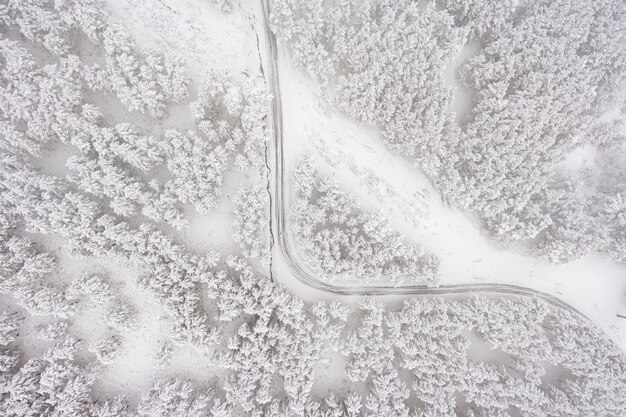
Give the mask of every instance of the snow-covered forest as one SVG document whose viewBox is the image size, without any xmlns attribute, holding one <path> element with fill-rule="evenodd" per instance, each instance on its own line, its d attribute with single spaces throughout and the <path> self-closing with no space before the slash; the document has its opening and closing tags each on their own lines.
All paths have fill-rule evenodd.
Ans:
<svg viewBox="0 0 626 417">
<path fill-rule="evenodd" d="M 379 1 L 287 0 L 274 2 L 272 22 L 280 40 L 288 43 L 294 61 L 326 86 L 336 108 L 365 123 L 382 128 L 384 141 L 392 150 L 418 164 L 452 206 L 477 212 L 495 238 L 505 241 L 526 241 L 534 252 L 555 262 L 570 262 L 596 250 L 622 263 L 626 258 L 626 240 L 624 170 L 626 129 L 624 125 L 626 68 L 626 38 L 623 2 L 614 0 L 513 1 Z M 445 81 L 444 72 L 459 53 L 467 58 L 458 69 L 460 88 L 469 96 L 470 106 L 457 106 L 452 87 Z M 587 166 L 570 173 L 564 163 L 572 150 L 585 146 L 594 149 Z"/>
<path fill-rule="evenodd" d="M 277 98 L 269 87 L 262 2 L 233 0 L 10 0 L 0 3 L 0 416 L 174 417 L 229 416 L 321 417 L 360 416 L 622 416 L 626 408 L 626 353 L 592 321 L 575 311 L 538 297 L 497 293 L 376 297 L 300 296 L 300 287 L 285 285 L 276 224 L 273 106 Z M 524 242 L 536 255 L 566 263 L 595 250 L 621 264 L 626 258 L 626 152 L 624 146 L 625 11 L 619 1 L 386 1 L 275 0 L 270 2 L 272 27 L 298 63 L 328 91 L 329 108 L 384 131 L 384 143 L 422 169 L 451 206 L 479 213 L 492 239 Z M 397 228 L 387 212 L 369 208 L 314 155 L 303 151 L 286 181 L 295 192 L 286 216 L 304 260 L 320 281 L 330 283 L 347 276 L 360 286 L 384 277 L 392 283 L 436 287 L 442 260 Z M 452 59 L 476 42 L 481 48 L 457 71 L 474 104 L 467 114 L 453 113 L 453 93 L 440 76 Z M 593 158 L 577 170 L 568 169 L 567 158 L 578 147 L 593 149 Z"/>
<path fill-rule="evenodd" d="M 318 276 L 325 281 L 332 280 L 343 274 L 367 282 L 381 276 L 395 284 L 407 279 L 426 285 L 436 284 L 436 275 L 439 263 L 436 257 L 423 253 L 420 247 L 406 244 L 402 235 L 394 231 L 388 218 L 382 213 L 361 212 L 354 198 L 343 191 L 332 177 L 318 179 L 313 158 L 308 154 L 300 161 L 292 182 L 298 193 L 298 198 L 293 209 L 296 234 L 300 248 L 307 252 L 307 259 Z"/>
</svg>

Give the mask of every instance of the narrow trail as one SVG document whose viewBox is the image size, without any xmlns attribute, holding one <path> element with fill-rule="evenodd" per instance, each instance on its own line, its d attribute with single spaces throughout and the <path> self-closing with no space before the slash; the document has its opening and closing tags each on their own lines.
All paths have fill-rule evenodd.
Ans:
<svg viewBox="0 0 626 417">
<path fill-rule="evenodd" d="M 540 298 L 553 307 L 559 307 L 591 320 L 577 309 L 564 301 L 550 294 L 526 287 L 507 284 L 474 284 L 442 285 L 435 287 L 417 285 L 397 286 L 399 287 L 370 285 L 346 286 L 329 284 L 320 280 L 300 261 L 296 251 L 288 237 L 288 232 L 286 228 L 287 194 L 285 184 L 285 165 L 283 157 L 283 117 L 278 66 L 278 52 L 276 38 L 270 28 L 269 19 L 269 0 L 260 0 L 262 6 L 268 65 L 264 74 L 272 96 L 270 115 L 270 121 L 273 138 L 274 158 L 275 165 L 274 172 L 274 186 L 272 220 L 275 231 L 276 243 L 281 255 L 294 277 L 307 286 L 322 291 L 339 295 L 377 296 L 390 295 L 415 296 L 464 295 L 511 295 Z"/>
</svg>

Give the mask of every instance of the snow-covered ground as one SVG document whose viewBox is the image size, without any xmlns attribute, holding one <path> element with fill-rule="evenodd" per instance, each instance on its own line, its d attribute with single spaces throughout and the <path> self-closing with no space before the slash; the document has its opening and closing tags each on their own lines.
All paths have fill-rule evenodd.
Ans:
<svg viewBox="0 0 626 417">
<path fill-rule="evenodd" d="M 499 283 L 523 286 L 554 295 L 575 307 L 602 327 L 622 348 L 626 349 L 626 320 L 617 316 L 626 309 L 626 267 L 594 254 L 566 265 L 555 265 L 530 255 L 525 255 L 523 247 L 506 248 L 481 233 L 480 222 L 470 214 L 453 209 L 446 205 L 421 171 L 402 157 L 387 150 L 381 140 L 380 132 L 373 128 L 368 128 L 335 112 L 325 99 L 319 86 L 291 63 L 288 51 L 279 44 L 279 67 L 283 108 L 286 178 L 289 178 L 300 156 L 308 150 L 316 151 L 322 163 L 320 169 L 324 174 L 334 174 L 345 188 L 358 197 L 363 208 L 373 210 L 381 209 L 393 218 L 395 228 L 405 234 L 409 240 L 418 243 L 441 259 L 440 285 L 475 283 Z M 454 100 L 457 113 L 467 112 L 468 102 L 467 94 L 461 94 Z M 299 285 L 281 277 L 280 281 L 289 287 Z M 574 162 L 583 160 L 584 152 L 572 157 Z M 465 48 L 461 54 L 471 55 L 473 48 Z M 294 197 L 287 189 L 287 197 Z"/>
</svg>

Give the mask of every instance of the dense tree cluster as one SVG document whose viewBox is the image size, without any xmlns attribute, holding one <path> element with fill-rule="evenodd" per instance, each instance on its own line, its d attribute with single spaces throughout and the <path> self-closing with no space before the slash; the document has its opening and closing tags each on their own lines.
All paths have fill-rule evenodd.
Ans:
<svg viewBox="0 0 626 417">
<path fill-rule="evenodd" d="M 594 247 L 598 250 L 607 254 L 619 262 L 626 263 L 626 169 L 626 147 L 623 147 L 620 152 L 609 152 L 601 162 L 603 166 L 601 171 L 594 179 L 595 192 L 586 200 L 586 213 L 590 218 L 588 222 L 596 227 L 593 234 L 594 238 Z"/>
<path fill-rule="evenodd" d="M 210 333 L 206 317 L 199 312 L 199 295 L 194 291 L 193 282 L 201 282 L 203 277 L 216 262 L 217 254 L 210 252 L 202 256 L 191 256 L 164 234 L 147 225 L 135 229 L 124 221 L 105 213 L 99 205 L 85 195 L 71 191 L 67 183 L 59 179 L 42 175 L 14 160 L 10 160 L 0 165 L 3 181 L 0 187 L 0 205 L 6 213 L 19 216 L 27 225 L 28 231 L 61 236 L 68 240 L 68 249 L 75 253 L 90 256 L 109 255 L 144 265 L 149 268 L 150 273 L 146 274 L 139 284 L 162 297 L 167 307 L 171 309 L 177 319 L 176 334 L 182 340 L 201 343 L 210 339 Z M 133 314 L 127 308 L 115 303 L 116 307 L 110 311 L 110 323 L 115 326 L 121 324 Z"/>
<path fill-rule="evenodd" d="M 494 232 L 510 239 L 531 238 L 550 224 L 552 215 L 558 216 L 558 212 L 544 210 L 541 192 L 550 186 L 550 173 L 584 137 L 584 133 L 592 127 L 594 119 L 612 102 L 611 97 L 626 79 L 625 17 L 623 7 L 616 1 L 596 2 L 531 2 L 516 14 L 517 24 L 509 23 L 486 44 L 479 55 L 470 59 L 460 70 L 461 79 L 475 92 L 475 105 L 456 152 L 462 157 L 459 166 L 463 182 L 454 199 L 481 212 Z"/>
<path fill-rule="evenodd" d="M 89 346 L 89 350 L 95 354 L 98 361 L 104 364 L 108 364 L 111 363 L 119 351 L 121 346 L 121 342 L 118 337 L 114 336 L 107 336 L 97 341 Z"/>
<path fill-rule="evenodd" d="M 478 298 L 455 301 L 422 298 L 409 300 L 400 308 L 389 308 L 369 298 L 356 310 L 337 302 L 308 305 L 255 274 L 242 259 L 228 259 L 221 283 L 211 286 L 211 296 L 218 300 L 231 298 L 230 303 L 220 305 L 218 320 L 236 324 L 236 332 L 217 350 L 218 364 L 228 370 L 226 381 L 217 389 L 206 390 L 179 379 L 158 380 L 133 412 L 121 396 L 102 403 L 91 401 L 91 389 L 97 368 L 81 366 L 74 357 L 81 344 L 71 337 L 58 342 L 46 353 L 18 367 L 14 350 L 3 350 L 3 361 L 8 363 L 0 379 L 1 407 L 7 416 L 26 416 L 26 403 L 49 411 L 52 415 L 137 416 L 173 415 L 328 416 L 405 416 L 415 412 L 434 416 L 465 415 L 586 416 L 616 416 L 626 407 L 626 358 L 619 348 L 577 315 L 564 310 L 553 310 L 537 299 L 500 299 Z M 312 397 L 312 390 L 320 364 L 332 357 L 331 352 L 340 353 L 346 365 L 337 364 L 351 381 L 366 384 L 365 397 L 352 392 L 339 398 L 332 394 L 323 400 Z M 0 315 L 0 339 L 6 346 L 14 342 L 19 323 L 10 315 Z M 490 362 L 476 360 L 471 353 L 472 345 L 478 343 L 496 349 L 506 358 Z M 117 346 L 116 339 L 102 339 L 90 347 L 101 361 L 111 360 Z"/>
<path fill-rule="evenodd" d="M 268 202 L 268 195 L 266 190 L 260 185 L 254 185 L 250 187 L 241 187 L 234 199 L 235 206 L 233 226 L 234 232 L 233 236 L 235 240 L 240 246 L 243 255 L 250 258 L 263 258 L 269 256 L 268 239 L 269 230 L 268 229 L 267 216 L 261 216 L 260 213 L 266 213 Z"/>
<path fill-rule="evenodd" d="M 58 321 L 42 327 L 39 329 L 38 336 L 41 339 L 45 341 L 53 341 L 58 339 L 66 334 L 68 329 L 69 325 L 67 321 L 63 320 L 64 321 Z"/>
<path fill-rule="evenodd" d="M 279 39 L 288 43 L 294 61 L 325 83 L 340 109 L 357 119 L 382 127 L 385 142 L 399 153 L 412 158 L 439 187 L 445 199 L 461 209 L 471 208 L 480 214 L 489 230 L 500 240 L 533 240 L 537 250 L 556 263 L 576 259 L 593 250 L 600 250 L 619 260 L 623 260 L 624 240 L 585 235 L 606 219 L 592 201 L 602 196 L 587 195 L 581 204 L 575 203 L 576 197 L 565 196 L 558 168 L 572 150 L 586 143 L 618 147 L 625 142 L 621 124 L 601 122 L 601 116 L 615 104 L 626 81 L 626 15 L 621 2 L 613 0 L 593 1 L 470 1 L 444 0 L 439 8 L 435 1 L 308 1 L 293 0 L 273 2 L 273 27 Z M 477 54 L 467 58 L 456 74 L 466 93 L 471 95 L 473 107 L 460 123 L 456 123 L 451 108 L 453 93 L 443 74 L 464 45 L 480 44 Z"/>
<path fill-rule="evenodd" d="M 137 410 L 137 415 L 143 417 L 192 417 L 209 416 L 213 417 L 228 416 L 231 414 L 220 414 L 216 411 L 220 407 L 219 398 L 213 409 L 209 414 L 209 406 L 213 400 L 210 392 L 204 393 L 196 393 L 193 386 L 188 382 L 177 379 L 163 379 L 157 381 L 149 392 L 143 396 Z"/>
<path fill-rule="evenodd" d="M 264 147 L 266 141 L 265 122 L 269 97 L 263 81 L 257 78 L 247 77 L 242 85 L 237 85 L 225 71 L 217 71 L 209 70 L 196 99 L 190 105 L 192 115 L 200 130 L 212 141 L 218 141 L 222 143 L 226 152 L 231 153 L 237 150 L 236 166 L 242 169 L 248 166 L 259 166 L 263 163 Z"/>
<path fill-rule="evenodd" d="M 293 415 L 301 415 L 311 397 L 311 391 L 315 378 L 315 368 L 329 347 L 335 344 L 342 322 L 346 317 L 345 307 L 335 304 L 328 305 L 320 304 L 314 306 L 311 313 L 302 300 L 292 296 L 263 277 L 257 275 L 243 259 L 233 257 L 227 260 L 227 269 L 220 273 L 222 279 L 209 286 L 209 296 L 217 301 L 219 320 L 227 322 L 237 320 L 237 331 L 228 339 L 225 350 L 220 355 L 220 364 L 232 371 L 223 386 L 228 404 L 237 404 L 237 409 L 255 416 L 277 414 L 279 410 L 288 411 Z M 286 400 L 285 404 L 278 403 L 273 392 L 272 381 L 279 377 Z"/>
<path fill-rule="evenodd" d="M 174 179 L 165 185 L 166 191 L 186 203 L 191 203 L 201 213 L 207 213 L 216 206 L 221 193 L 221 188 L 225 171 L 233 166 L 242 171 L 250 168 L 259 169 L 263 167 L 264 148 L 267 138 L 265 120 L 268 98 L 264 85 L 259 79 L 247 78 L 243 85 L 236 85 L 226 73 L 218 71 L 209 71 L 196 99 L 190 105 L 190 110 L 198 129 L 197 133 L 191 130 L 184 133 L 174 130 L 166 131 L 164 141 L 159 144 L 168 169 L 174 175 Z"/>
<path fill-rule="evenodd" d="M 141 212 L 154 220 L 164 220 L 178 227 L 184 221 L 174 198 L 158 191 L 158 184 L 145 182 L 137 172 L 148 172 L 162 157 L 154 151 L 154 139 L 140 135 L 129 125 L 124 123 L 111 128 L 102 126 L 102 113 L 94 106 L 84 102 L 80 84 L 82 63 L 75 56 L 42 68 L 26 50 L 11 40 L 1 40 L 0 45 L 0 58 L 6 64 L 0 74 L 4 82 L 0 91 L 0 117 L 9 128 L 6 136 L 8 143 L 15 143 L 13 154 L 38 156 L 43 146 L 53 146 L 57 141 L 77 147 L 81 154 L 72 157 L 66 162 L 70 172 L 68 179 L 76 183 L 87 192 L 110 199 L 111 208 L 118 214 L 132 216 Z M 25 131 L 16 128 L 21 125 L 26 125 Z"/>
<path fill-rule="evenodd" d="M 39 156 L 43 147 L 52 146 L 58 141 L 79 148 L 80 154 L 69 158 L 66 164 L 70 171 L 68 179 L 95 196 L 107 198 L 114 213 L 127 217 L 142 214 L 154 221 L 164 221 L 179 229 L 186 225 L 179 203 L 191 203 L 201 213 L 207 214 L 215 206 L 220 195 L 224 172 L 233 167 L 261 169 L 264 145 L 267 138 L 264 119 L 267 97 L 261 82 L 250 78 L 241 86 L 236 85 L 223 73 L 210 71 L 198 97 L 190 106 L 199 130 L 184 133 L 174 130 L 166 131 L 161 141 L 141 133 L 128 122 L 106 127 L 100 110 L 85 101 L 81 82 L 86 66 L 75 56 L 60 59 L 59 63 L 41 67 L 27 50 L 10 40 L 0 40 L 0 59 L 5 65 L 0 75 L 3 81 L 0 104 L 0 131 L 6 139 L 1 144 L 11 154 Z M 172 177 L 169 181 L 145 180 L 157 169 L 167 169 Z M 26 130 L 16 128 L 25 124 Z"/>
<path fill-rule="evenodd" d="M 14 217 L 5 213 L 0 215 L 0 293 L 12 295 L 17 298 L 22 306 L 31 314 L 41 314 L 65 317 L 73 311 L 72 303 L 63 295 L 63 290 L 46 282 L 45 277 L 54 267 L 55 261 L 53 257 L 46 253 L 40 253 L 31 241 L 15 236 L 13 232 L 16 226 Z"/>
<path fill-rule="evenodd" d="M 3 372 L 0 378 L 0 412 L 6 416 L 32 416 L 43 415 L 70 416 L 87 415 L 91 402 L 91 390 L 94 380 L 94 375 L 78 363 L 75 356 L 80 347 L 80 342 L 73 338 L 68 338 L 52 346 L 43 356 L 31 359 L 18 368 L 15 373 Z"/>
<path fill-rule="evenodd" d="M 515 18 L 515 13 L 521 5 L 525 4 L 526 0 L 502 0 L 497 2 L 480 0 L 442 0 L 445 9 L 451 13 L 455 20 L 456 25 L 469 29 L 469 34 L 471 38 L 480 38 L 492 36 L 491 34 L 499 32 Z"/>
<path fill-rule="evenodd" d="M 89 68 L 90 85 L 97 90 L 105 89 L 114 93 L 129 110 L 139 110 L 155 117 L 163 117 L 166 112 L 166 103 L 170 101 L 180 101 L 187 97 L 187 91 L 190 81 L 184 73 L 182 64 L 151 51 L 145 54 L 140 54 L 135 50 L 134 43 L 124 27 L 112 21 L 108 11 L 101 0 L 10 0 L 5 11 L 7 15 L 2 21 L 17 25 L 22 33 L 33 42 L 41 45 L 57 56 L 63 57 L 76 52 L 75 38 L 79 35 L 86 36 L 91 43 L 103 48 L 103 65 L 95 65 Z"/>
<path fill-rule="evenodd" d="M 551 216 L 551 223 L 542 233 L 538 244 L 540 253 L 544 253 L 554 262 L 565 262 L 577 259 L 592 250 L 601 252 L 622 263 L 626 261 L 626 178 L 626 147 L 620 149 L 600 150 L 594 161 L 595 167 L 583 169 L 581 179 L 575 180 L 559 177 L 544 193 L 546 204 Z"/>
<path fill-rule="evenodd" d="M 299 248 L 303 251 L 308 264 L 323 280 L 332 281 L 343 275 L 364 282 L 375 280 L 383 277 L 396 284 L 406 280 L 432 285 L 436 283 L 439 264 L 438 259 L 423 252 L 419 246 L 406 243 L 404 236 L 393 230 L 389 219 L 382 213 L 375 213 L 359 210 L 357 201 L 341 189 L 333 177 L 318 179 L 314 159 L 310 156 L 305 156 L 299 163 L 293 178 L 296 200 L 292 212 L 293 227 Z"/>
<path fill-rule="evenodd" d="M 444 85 L 442 75 L 449 61 L 458 54 L 465 40 L 466 30 L 455 27 L 452 17 L 446 12 L 435 7 L 434 2 L 429 2 L 424 6 L 412 0 L 392 1 L 307 1 L 291 0 L 272 3 L 272 17 L 273 27 L 280 39 L 288 42 L 295 61 L 323 81 L 329 82 L 335 102 L 343 111 L 367 123 L 381 126 L 385 129 L 384 139 L 394 149 L 409 157 L 419 158 L 428 174 L 436 172 L 453 157 L 446 143 L 457 136 L 451 124 L 452 118 L 447 112 L 454 94 L 449 86 Z"/>
</svg>

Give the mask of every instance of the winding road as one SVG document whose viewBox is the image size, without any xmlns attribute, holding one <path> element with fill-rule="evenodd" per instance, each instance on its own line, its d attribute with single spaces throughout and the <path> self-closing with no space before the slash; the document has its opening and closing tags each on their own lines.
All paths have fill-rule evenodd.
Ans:
<svg viewBox="0 0 626 417">
<path fill-rule="evenodd" d="M 381 295 L 431 296 L 442 295 L 513 295 L 540 298 L 555 307 L 559 307 L 589 319 L 577 309 L 555 296 L 532 289 L 520 286 L 505 284 L 476 284 L 442 285 L 435 287 L 412 285 L 394 287 L 390 286 L 374 286 L 362 285 L 349 287 L 330 284 L 319 280 L 298 257 L 292 241 L 288 237 L 286 222 L 287 202 L 285 176 L 285 165 L 283 157 L 284 138 L 283 131 L 283 114 L 281 101 L 280 82 L 278 67 L 278 52 L 276 38 L 270 28 L 269 17 L 269 0 L 261 0 L 262 6 L 268 68 L 264 68 L 264 75 L 272 96 L 270 119 L 270 125 L 273 133 L 274 167 L 273 173 L 274 189 L 271 207 L 273 242 L 278 248 L 273 247 L 273 256 L 278 251 L 291 271 L 294 277 L 307 286 L 330 293 L 341 295 L 358 295 L 362 296 Z"/>
</svg>

